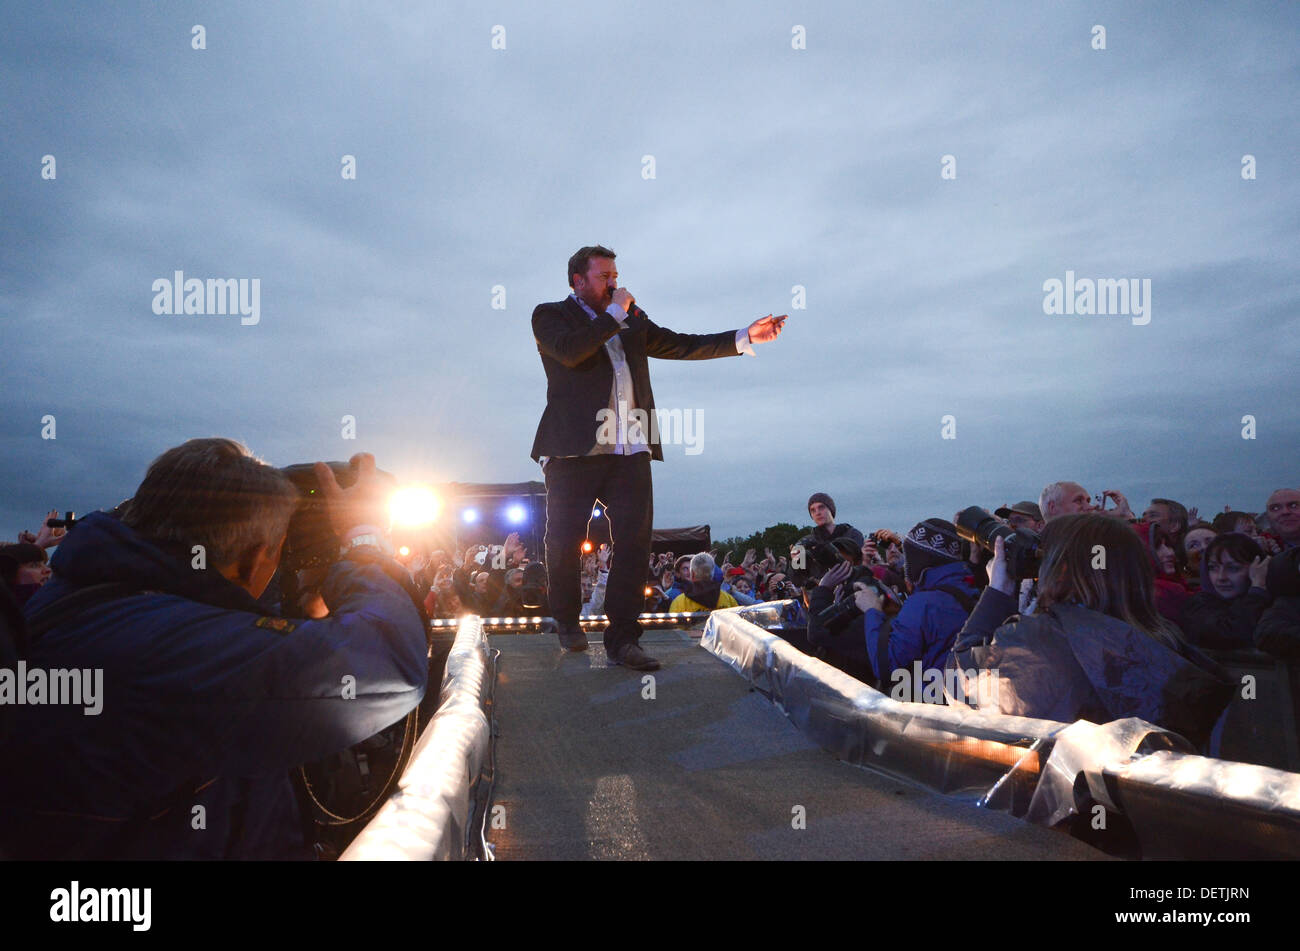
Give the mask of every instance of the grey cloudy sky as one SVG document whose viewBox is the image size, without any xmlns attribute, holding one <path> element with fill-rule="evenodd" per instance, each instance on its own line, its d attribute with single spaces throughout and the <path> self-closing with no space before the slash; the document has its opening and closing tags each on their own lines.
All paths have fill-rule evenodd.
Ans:
<svg viewBox="0 0 1300 951">
<path fill-rule="evenodd" d="M 657 403 L 703 414 L 702 453 L 671 447 L 655 470 L 657 525 L 712 523 L 715 538 L 806 518 L 808 493 L 829 491 L 843 519 L 868 529 L 1031 496 L 1058 477 L 1127 492 L 1137 510 L 1153 495 L 1172 495 L 1208 513 L 1226 504 L 1258 511 L 1271 488 L 1297 484 L 1300 215 L 1300 5 L 1278 4 L 972 3 L 386 4 L 6 4 L 0 17 L 0 318 L 3 322 L 0 533 L 9 538 L 53 507 L 90 511 L 129 496 L 155 454 L 192 436 L 232 435 L 276 465 L 368 451 L 405 479 L 506 482 L 540 477 L 528 454 L 546 390 L 528 319 L 536 302 L 564 297 L 566 257 L 595 241 L 616 248 L 621 278 L 656 322 L 686 333 L 733 329 L 770 312 L 791 314 L 784 336 L 751 359 L 653 364 Z M 261 319 L 154 315 L 152 283 L 179 270 L 191 277 L 261 279 Z M 1150 279 L 1152 320 L 1044 314 L 1044 280 L 1078 277 Z M 357 417 L 357 441 L 340 439 L 342 415 Z M 806 287 L 807 309 L 790 310 L 793 285 Z M 940 178 L 942 155 L 956 156 L 956 179 Z M 356 156 L 356 180 L 340 176 L 342 155 Z M 957 439 L 941 439 L 941 417 L 955 416 Z M 40 438 L 44 415 L 56 416 L 57 439 Z M 191 49 L 192 25 L 206 28 L 206 50 Z M 1257 179 L 1242 180 L 1244 154 L 1256 156 Z M 1257 439 L 1240 438 L 1245 414 L 1256 417 Z M 791 49 L 793 26 L 806 27 L 806 50 Z M 57 178 L 42 180 L 42 156 L 55 156 Z M 1106 49 L 1092 49 L 1093 24 L 1106 27 Z M 506 49 L 491 49 L 494 25 L 505 26 Z M 642 178 L 642 156 L 654 155 L 656 178 Z M 491 308 L 496 284 L 506 287 L 506 309 Z"/>
</svg>

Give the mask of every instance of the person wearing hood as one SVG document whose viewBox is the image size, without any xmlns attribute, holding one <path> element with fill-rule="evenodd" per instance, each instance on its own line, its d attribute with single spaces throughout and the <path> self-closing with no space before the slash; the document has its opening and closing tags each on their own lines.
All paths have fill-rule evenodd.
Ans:
<svg viewBox="0 0 1300 951">
<path fill-rule="evenodd" d="M 1137 522 L 1130 527 L 1139 538 L 1153 572 L 1153 588 L 1156 607 L 1161 616 L 1172 622 L 1181 629 L 1184 619 L 1185 604 L 1191 593 L 1179 575 L 1174 541 L 1157 522 Z"/>
<path fill-rule="evenodd" d="M 847 560 L 827 573 L 810 597 L 809 641 L 846 657 L 853 663 L 867 662 L 883 692 L 901 685 L 900 676 L 914 679 L 914 667 L 919 661 L 923 671 L 942 669 L 957 634 L 979 595 L 953 523 L 935 517 L 916 524 L 903 540 L 904 572 L 914 590 L 892 619 L 887 618 L 878 592 L 864 584 L 854 595 L 861 613 L 841 633 L 833 635 L 818 622 L 818 614 L 834 601 L 833 590 L 849 577 L 853 567 Z"/>
<path fill-rule="evenodd" d="M 193 439 L 158 456 L 119 517 L 98 511 L 78 520 L 52 559 L 53 579 L 27 603 L 29 669 L 95 672 L 95 704 L 67 703 L 18 706 L 18 722 L 0 754 L 13 767 L 0 770 L 0 853 L 18 859 L 278 859 L 311 857 L 289 770 L 340 752 L 400 720 L 422 701 L 430 676 L 425 625 L 385 537 L 387 492 L 368 453 L 352 457 L 357 481 L 344 491 L 324 463 L 315 466 L 328 517 L 340 548 L 320 590 L 331 613 L 320 620 L 282 618 L 258 603 L 278 568 L 289 521 L 299 504 L 299 492 L 282 472 L 262 462 L 232 439 Z"/>
<path fill-rule="evenodd" d="M 1266 587 L 1269 560 L 1256 542 L 1244 534 L 1226 533 L 1214 538 L 1205 549 L 1200 562 L 1201 590 L 1189 598 L 1183 609 L 1183 630 L 1189 642 L 1204 649 L 1233 650 L 1254 648 L 1255 629 L 1272 599 Z"/>
<path fill-rule="evenodd" d="M 708 552 L 699 552 L 690 559 L 690 585 L 683 593 L 677 595 L 670 604 L 669 611 L 676 613 L 713 611 L 717 609 L 737 607 L 738 603 L 735 598 L 721 589 L 721 585 L 715 578 L 716 563 Z"/>
<path fill-rule="evenodd" d="M 1008 574 L 1003 539 L 996 539 L 989 583 L 953 647 L 949 668 L 958 674 L 944 681 L 969 685 L 953 702 L 979 697 L 980 705 L 1007 714 L 1069 723 L 1081 719 L 1102 723 L 1135 716 L 1183 736 L 1199 749 L 1207 748 L 1213 728 L 1234 695 L 1235 684 L 1226 672 L 1196 648 L 1184 642 L 1178 630 L 1156 610 L 1153 566 L 1142 542 L 1128 526 L 1102 514 L 1072 514 L 1050 521 L 1043 531 L 1037 614 L 1016 616 L 1015 582 Z M 982 671 L 998 673 L 991 690 L 975 689 L 970 681 Z M 1097 563 L 1098 545 L 1105 556 L 1104 567 Z"/>
</svg>

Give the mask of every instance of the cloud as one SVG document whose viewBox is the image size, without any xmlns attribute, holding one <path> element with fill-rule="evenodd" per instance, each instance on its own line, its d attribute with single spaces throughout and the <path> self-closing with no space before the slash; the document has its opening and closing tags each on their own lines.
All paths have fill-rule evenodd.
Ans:
<svg viewBox="0 0 1300 951">
<path fill-rule="evenodd" d="M 720 536 L 803 518 L 807 493 L 825 487 L 860 526 L 909 524 L 974 501 L 996 505 L 1066 476 L 1086 485 L 1258 508 L 1269 487 L 1296 481 L 1297 235 L 1295 8 L 1164 10 L 1073 4 L 1011 10 L 991 3 L 868 11 L 846 2 L 800 12 L 809 48 L 791 50 L 792 11 L 776 3 L 617 9 L 604 4 L 415 10 L 395 4 L 168 7 L 139 3 L 67 13 L 45 8 L 9 15 L 0 32 L 0 81 L 9 94 L 0 181 L 6 418 L 0 424 L 0 533 L 11 535 L 53 506 L 84 509 L 120 500 L 159 451 L 192 435 L 233 434 L 276 463 L 345 457 L 360 446 L 406 477 L 490 482 L 537 478 L 527 455 L 546 392 L 528 322 L 534 304 L 564 296 L 563 263 L 576 246 L 598 240 L 617 248 L 622 275 L 654 320 L 679 331 L 710 333 L 790 310 L 794 284 L 806 288 L 807 309 L 792 312 L 786 335 L 753 360 L 653 365 L 658 404 L 704 412 L 705 452 L 656 467 L 659 524 L 711 522 Z M 152 314 L 150 282 L 180 269 L 190 276 L 262 279 L 262 323 Z M 1065 274 L 1152 279 L 1153 322 L 1044 315 L 1042 282 Z M 338 438 L 343 414 L 358 418 L 357 445 Z M 1258 417 L 1258 440 L 1240 439 L 1241 415 Z M 206 25 L 208 49 L 190 49 L 192 23 Z M 957 416 L 958 439 L 940 439 L 940 417 Z M 43 415 L 57 416 L 59 439 L 40 439 Z M 1095 22 L 1107 25 L 1107 50 L 1088 44 Z M 44 154 L 57 156 L 58 179 L 39 178 Z M 493 24 L 507 27 L 507 50 L 490 49 Z M 1240 178 L 1245 153 L 1257 156 L 1258 179 Z M 957 179 L 939 178 L 945 154 L 956 156 Z M 357 180 L 341 178 L 340 160 L 355 155 Z M 491 309 L 493 286 L 507 288 L 506 310 Z M 643 155 L 655 156 L 656 178 L 641 177 Z"/>
</svg>

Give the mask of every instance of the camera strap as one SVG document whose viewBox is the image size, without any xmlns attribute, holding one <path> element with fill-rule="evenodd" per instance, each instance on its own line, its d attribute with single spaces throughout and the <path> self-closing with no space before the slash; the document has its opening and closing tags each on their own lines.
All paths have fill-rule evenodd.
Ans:
<svg viewBox="0 0 1300 951">
<path fill-rule="evenodd" d="M 948 594 L 956 600 L 968 616 L 972 613 L 976 605 L 976 600 L 967 593 L 957 588 L 950 586 L 941 586 L 934 589 Z"/>
</svg>

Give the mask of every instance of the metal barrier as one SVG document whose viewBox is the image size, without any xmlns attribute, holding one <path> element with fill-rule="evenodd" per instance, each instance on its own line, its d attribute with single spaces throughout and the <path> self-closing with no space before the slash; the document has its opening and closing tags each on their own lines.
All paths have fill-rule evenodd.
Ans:
<svg viewBox="0 0 1300 951">
<path fill-rule="evenodd" d="M 483 630 L 488 634 L 521 633 L 539 634 L 554 633 L 557 623 L 553 617 L 532 616 L 528 617 L 479 617 Z M 637 619 L 643 629 L 670 628 L 686 628 L 703 625 L 709 616 L 709 612 L 661 612 L 641 614 Z M 589 631 L 607 626 L 609 622 L 606 615 L 581 616 L 579 622 L 583 629 Z M 429 623 L 434 631 L 458 628 L 462 619 L 435 619 Z"/>
<path fill-rule="evenodd" d="M 771 618 L 772 604 L 713 612 L 700 645 L 728 664 L 774 702 L 805 733 L 841 759 L 950 795 L 958 795 L 1043 825 L 1059 826 L 1100 805 L 1131 824 L 1145 858 L 1300 858 L 1300 775 L 1257 765 L 1227 762 L 1194 755 L 1184 739 L 1149 723 L 1132 718 L 1099 725 L 1082 720 L 1068 724 L 987 713 L 965 707 L 896 701 L 796 648 L 751 621 Z"/>
<path fill-rule="evenodd" d="M 341 855 L 340 860 L 435 860 L 491 858 L 483 838 L 483 811 L 490 798 L 492 775 L 492 733 L 490 717 L 497 651 L 488 648 L 481 621 L 473 615 L 460 619 L 457 635 L 447 661 L 437 711 L 419 739 L 395 793 Z"/>
</svg>

